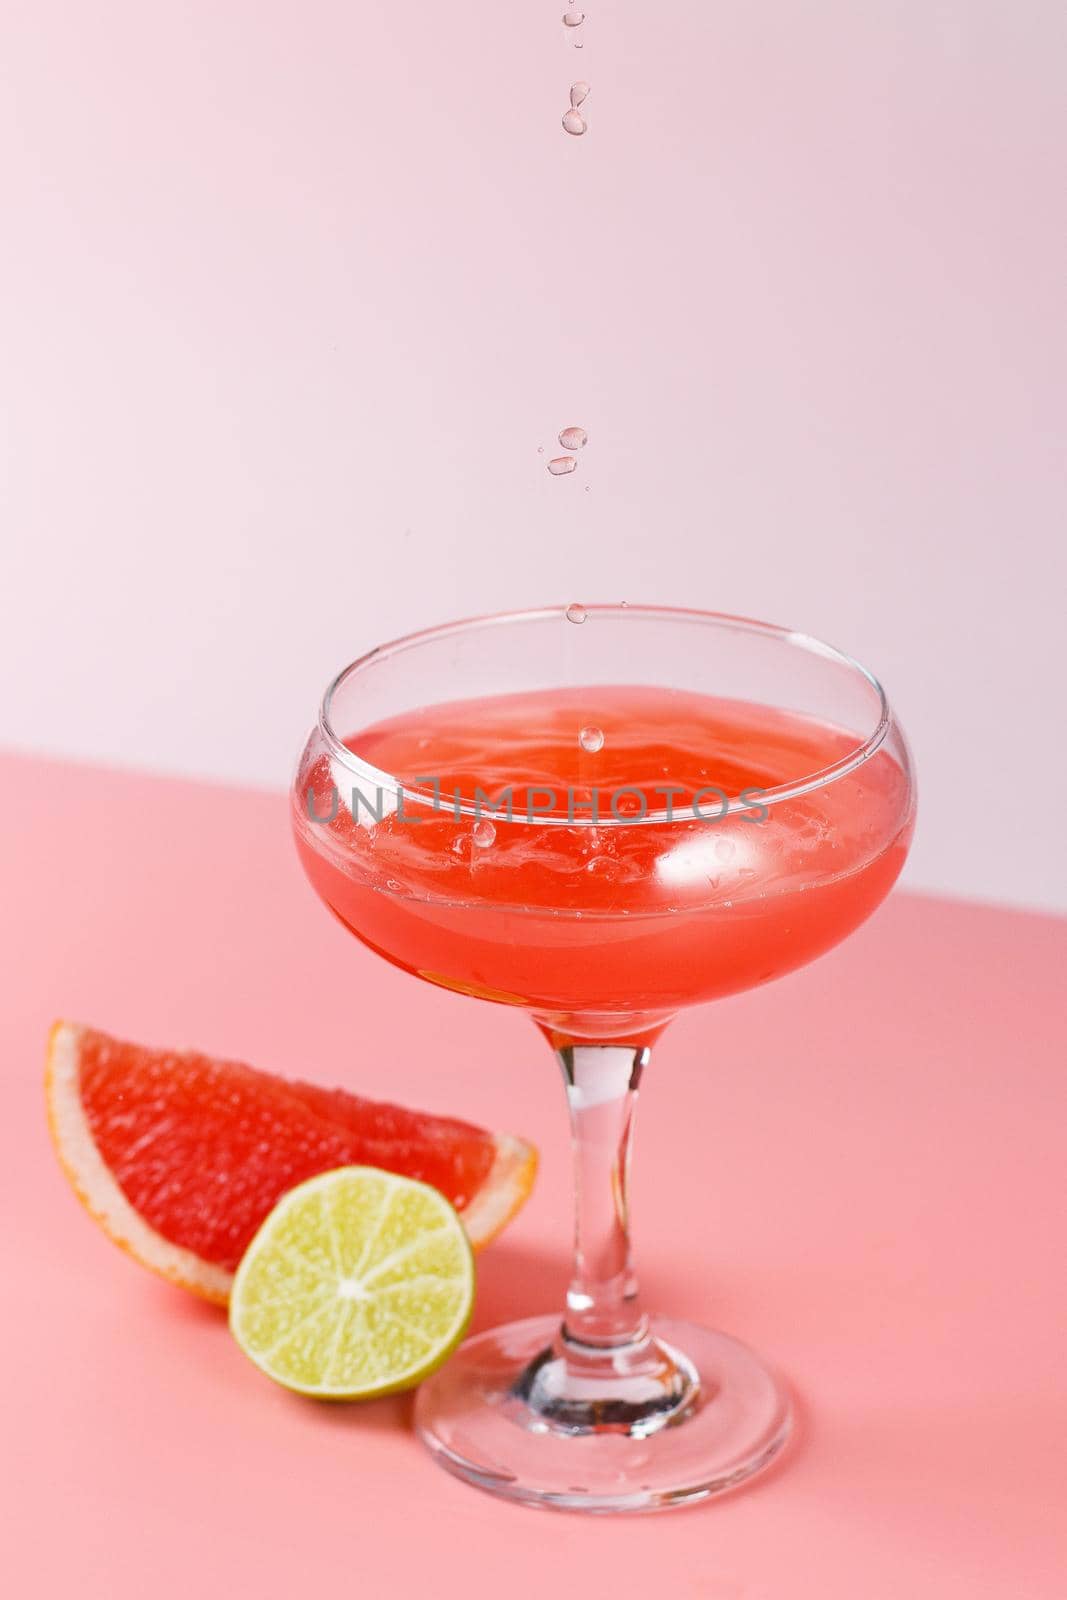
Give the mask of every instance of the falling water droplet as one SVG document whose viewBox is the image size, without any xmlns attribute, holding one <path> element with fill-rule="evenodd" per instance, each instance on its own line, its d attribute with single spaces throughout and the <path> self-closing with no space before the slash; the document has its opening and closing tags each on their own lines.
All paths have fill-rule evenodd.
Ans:
<svg viewBox="0 0 1067 1600">
<path fill-rule="evenodd" d="M 581 729 L 579 735 L 579 743 L 584 750 L 590 753 L 595 753 L 601 750 L 605 742 L 605 737 L 603 732 L 600 728 L 589 724 Z"/>
<path fill-rule="evenodd" d="M 484 849 L 489 847 L 496 841 L 496 830 L 494 825 L 487 817 L 476 822 L 472 830 L 472 839 L 477 846 Z"/>
<path fill-rule="evenodd" d="M 586 622 L 588 613 L 583 605 L 576 603 L 569 604 L 565 611 L 565 616 L 568 621 L 575 624 L 582 624 Z"/>
<path fill-rule="evenodd" d="M 583 81 L 579 81 L 572 84 L 570 90 L 570 102 L 572 108 L 577 109 L 584 101 L 588 96 L 590 92 L 590 87 L 588 83 Z"/>
<path fill-rule="evenodd" d="M 565 113 L 562 119 L 563 128 L 570 134 L 580 137 L 587 129 L 587 124 L 580 112 L 572 108 Z"/>
<path fill-rule="evenodd" d="M 559 435 L 559 442 L 567 451 L 574 451 L 582 448 L 588 441 L 588 434 L 583 428 L 576 426 L 563 428 Z"/>
<path fill-rule="evenodd" d="M 575 28 L 581 25 L 585 18 L 584 12 L 576 8 L 571 8 L 564 13 L 562 19 L 564 26 L 571 28 Z"/>
<path fill-rule="evenodd" d="M 551 459 L 548 463 L 548 472 L 554 476 L 565 475 L 574 471 L 577 465 L 576 459 L 572 456 L 563 456 Z"/>
</svg>

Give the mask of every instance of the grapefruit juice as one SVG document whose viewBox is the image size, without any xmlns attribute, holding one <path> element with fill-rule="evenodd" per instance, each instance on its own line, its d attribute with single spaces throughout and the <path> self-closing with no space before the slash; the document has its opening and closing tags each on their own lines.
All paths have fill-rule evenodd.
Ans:
<svg viewBox="0 0 1067 1600">
<path fill-rule="evenodd" d="M 304 764 L 294 791 L 294 829 L 303 866 L 319 895 L 357 938 L 392 962 L 438 985 L 531 1010 L 546 1025 L 577 1038 L 633 1037 L 681 1008 L 752 987 L 798 967 L 839 942 L 881 902 L 902 868 L 913 825 L 907 778 L 891 750 L 884 746 L 847 771 L 860 740 L 841 728 L 775 707 L 667 689 L 595 686 L 509 694 L 428 706 L 356 731 L 344 741 L 355 762 L 319 753 Z M 803 793 L 803 784 L 841 763 L 847 770 Z"/>
</svg>

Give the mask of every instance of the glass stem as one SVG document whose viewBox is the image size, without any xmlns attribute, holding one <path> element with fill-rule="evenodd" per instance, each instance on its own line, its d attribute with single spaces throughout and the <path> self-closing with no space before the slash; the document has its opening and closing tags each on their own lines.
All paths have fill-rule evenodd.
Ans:
<svg viewBox="0 0 1067 1600">
<path fill-rule="evenodd" d="M 648 1341 L 648 1323 L 641 1310 L 631 1258 L 628 1187 L 631 1142 L 639 1081 L 651 1053 L 647 1046 L 569 1044 L 556 1050 L 562 1068 L 571 1119 L 575 1177 L 576 1205 L 574 1265 L 562 1335 L 568 1345 L 581 1347 L 590 1354 L 638 1347 Z"/>
<path fill-rule="evenodd" d="M 644 1437 L 686 1415 L 700 1393 L 699 1373 L 686 1357 L 653 1337 L 640 1306 L 631 1259 L 628 1188 L 631 1140 L 638 1084 L 651 1052 L 649 1044 L 564 1044 L 556 1037 L 552 1042 L 562 1068 L 571 1118 L 575 1173 L 576 1211 L 574 1264 L 565 1316 L 552 1342 L 537 1353 L 512 1384 L 509 1397 L 514 1419 L 525 1427 L 571 1434 L 615 1433 Z"/>
</svg>

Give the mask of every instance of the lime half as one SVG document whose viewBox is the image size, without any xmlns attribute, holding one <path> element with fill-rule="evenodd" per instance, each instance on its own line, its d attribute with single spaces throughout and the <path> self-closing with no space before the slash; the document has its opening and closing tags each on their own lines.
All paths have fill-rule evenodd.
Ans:
<svg viewBox="0 0 1067 1600">
<path fill-rule="evenodd" d="M 435 1189 L 421 1182 L 374 1168 L 354 1166 L 319 1174 L 285 1194 L 257 1231 L 238 1268 L 230 1298 L 229 1327 L 242 1350 L 264 1373 L 292 1390 L 324 1398 L 360 1400 L 412 1387 L 434 1371 L 458 1345 L 469 1323 L 474 1297 L 474 1263 L 467 1235 L 452 1205 Z"/>
</svg>

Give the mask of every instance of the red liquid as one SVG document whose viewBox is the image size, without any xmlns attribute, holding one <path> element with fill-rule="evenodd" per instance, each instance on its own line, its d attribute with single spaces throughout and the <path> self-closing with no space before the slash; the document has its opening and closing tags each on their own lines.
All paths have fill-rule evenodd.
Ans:
<svg viewBox="0 0 1067 1600">
<path fill-rule="evenodd" d="M 417 779 L 438 778 L 442 797 L 437 811 L 406 796 L 402 812 L 365 827 L 352 820 L 351 785 L 376 805 L 373 783 L 320 756 L 303 767 L 294 801 L 296 837 L 304 867 L 320 896 L 362 941 L 398 965 L 444 987 L 529 1008 L 560 1031 L 588 1037 L 628 1037 L 679 1009 L 772 980 L 832 947 L 870 914 L 889 890 L 903 863 L 912 826 L 909 788 L 901 766 L 884 747 L 855 770 L 795 799 L 757 809 L 719 819 L 724 801 L 705 792 L 696 818 L 692 797 L 715 787 L 730 797 L 804 780 L 853 753 L 857 740 L 839 729 L 772 708 L 665 690 L 597 687 L 506 696 L 434 706 L 370 727 L 346 741 L 360 758 L 414 788 Z M 674 785 L 674 820 L 633 826 L 527 822 L 527 804 L 543 809 L 555 790 L 554 816 L 566 819 L 569 788 L 575 817 L 597 787 L 601 814 L 610 825 L 613 792 L 621 815 L 664 810 L 663 785 Z M 453 789 L 472 802 L 477 786 L 495 798 L 510 788 L 514 821 L 494 814 L 491 828 L 451 811 Z M 603 747 L 592 753 L 579 742 L 579 730 L 592 726 L 604 732 Z"/>
</svg>

